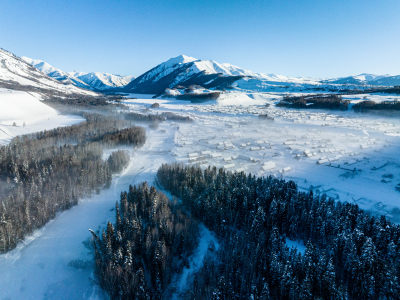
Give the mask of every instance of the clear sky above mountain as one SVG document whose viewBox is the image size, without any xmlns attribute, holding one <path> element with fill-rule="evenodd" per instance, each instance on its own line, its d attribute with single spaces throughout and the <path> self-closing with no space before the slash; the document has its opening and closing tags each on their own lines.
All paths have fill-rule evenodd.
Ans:
<svg viewBox="0 0 400 300">
<path fill-rule="evenodd" d="M 0 4 L 0 46 L 18 55 L 43 59 L 55 66 L 67 71 L 96 71 L 138 75 L 164 60 L 183 53 L 197 58 L 228 62 L 253 71 L 297 76 L 326 77 L 340 76 L 365 72 L 381 74 L 400 74 L 400 42 L 398 38 L 400 31 L 400 0 L 340 0 L 330 1 L 292 0 L 252 1 L 232 0 L 228 1 L 160 0 L 127 1 L 91 0 L 80 1 L 38 0 L 27 1 L 13 0 L 2 0 Z"/>
</svg>

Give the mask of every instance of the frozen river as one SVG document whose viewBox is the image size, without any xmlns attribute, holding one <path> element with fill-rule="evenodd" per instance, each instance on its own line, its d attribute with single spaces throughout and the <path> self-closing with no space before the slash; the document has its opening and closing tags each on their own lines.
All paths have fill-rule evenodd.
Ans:
<svg viewBox="0 0 400 300">
<path fill-rule="evenodd" d="M 170 125 L 166 124 L 164 129 L 160 125 L 160 130 L 147 132 L 148 138 L 144 146 L 132 152 L 129 165 L 122 174 L 114 177 L 111 187 L 89 198 L 81 200 L 78 205 L 61 213 L 44 227 L 28 238 L 15 249 L 6 254 L 0 255 L 0 299 L 103 299 L 103 294 L 93 282 L 93 257 L 89 247 L 90 239 L 89 228 L 96 230 L 103 227 L 107 221 L 114 221 L 114 206 L 119 199 L 120 192 L 128 189 L 129 185 L 145 181 L 152 183 L 155 173 L 160 165 L 171 160 L 169 149 L 172 145 L 169 141 L 173 140 L 173 130 L 169 130 Z"/>
</svg>

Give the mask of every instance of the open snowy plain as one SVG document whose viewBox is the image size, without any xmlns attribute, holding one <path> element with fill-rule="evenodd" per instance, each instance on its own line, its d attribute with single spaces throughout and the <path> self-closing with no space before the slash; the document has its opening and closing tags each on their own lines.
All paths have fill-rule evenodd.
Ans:
<svg viewBox="0 0 400 300">
<path fill-rule="evenodd" d="M 192 123 L 178 124 L 174 138 L 173 154 L 176 161 L 204 166 L 214 165 L 234 171 L 242 171 L 261 176 L 273 175 L 296 181 L 300 187 L 306 190 L 312 189 L 315 193 L 324 193 L 340 201 L 352 202 L 374 213 L 386 215 L 396 222 L 400 221 L 399 201 L 400 197 L 400 160 L 397 154 L 400 143 L 400 122 L 398 117 L 345 111 L 297 110 L 275 107 L 274 102 L 280 98 L 280 94 L 256 94 L 248 95 L 237 93 L 225 94 L 221 101 L 202 104 L 186 104 L 173 100 L 157 100 L 161 105 L 160 110 L 179 112 L 190 116 L 195 121 Z M 133 109 L 140 110 L 154 102 L 150 100 L 132 99 L 127 101 Z M 358 101 L 356 96 L 347 96 L 353 101 Z"/>
<path fill-rule="evenodd" d="M 155 174 L 160 164 L 168 162 L 178 162 L 203 166 L 214 165 L 231 170 L 248 172 L 260 176 L 273 175 L 294 180 L 305 190 L 311 189 L 317 193 L 324 193 L 340 201 L 354 202 L 376 214 L 385 214 L 395 222 L 400 222 L 400 191 L 400 160 L 398 153 L 400 142 L 400 122 L 398 118 L 369 114 L 362 114 L 349 111 L 292 110 L 276 107 L 273 103 L 282 96 L 278 94 L 255 94 L 231 93 L 223 96 L 219 101 L 197 104 L 182 101 L 162 99 L 151 99 L 138 95 L 125 101 L 129 110 L 144 113 L 173 112 L 191 117 L 194 121 L 186 123 L 166 121 L 150 128 L 146 124 L 147 140 L 144 146 L 131 152 L 131 160 L 127 168 L 120 174 L 114 177 L 111 187 L 80 201 L 78 205 L 62 213 L 7 254 L 0 255 L 0 270 L 6 270 L 0 278 L 1 299 L 101 299 L 106 297 L 94 281 L 89 229 L 98 230 L 104 227 L 107 221 L 115 219 L 113 209 L 121 191 L 126 190 L 129 185 L 146 181 L 154 184 Z M 2 129 L 8 129 L 9 137 L 31 131 L 71 124 L 80 121 L 78 117 L 60 115 L 42 106 L 44 112 L 49 112 L 43 119 L 31 123 L 38 127 L 19 126 L 19 131 L 10 126 L 14 120 L 2 120 Z M 210 242 L 216 243 L 215 239 L 207 229 L 203 227 L 200 244 L 189 267 L 175 280 L 178 290 L 185 290 L 186 276 L 198 268 Z M 155 101 L 161 105 L 159 109 L 148 109 Z M 30 119 L 26 116 L 18 119 L 26 122 Z M 295 241 L 289 245 L 297 246 Z"/>
</svg>

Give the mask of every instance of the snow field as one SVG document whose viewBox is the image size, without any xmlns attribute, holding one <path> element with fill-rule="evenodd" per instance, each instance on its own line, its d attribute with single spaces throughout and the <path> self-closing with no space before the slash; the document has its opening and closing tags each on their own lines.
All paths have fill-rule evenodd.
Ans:
<svg viewBox="0 0 400 300">
<path fill-rule="evenodd" d="M 190 115 L 196 122 L 188 124 L 179 124 L 175 135 L 173 155 L 176 161 L 205 167 L 213 165 L 231 170 L 250 172 L 258 176 L 273 175 L 295 180 L 303 190 L 313 189 L 317 193 L 324 193 L 338 200 L 357 203 L 363 208 L 391 217 L 393 221 L 400 222 L 400 216 L 397 210 L 399 205 L 397 200 L 400 195 L 398 190 L 400 181 L 400 162 L 396 152 L 400 142 L 397 137 L 400 133 L 400 122 L 393 118 L 350 112 L 326 112 L 318 110 L 291 110 L 262 105 L 218 103 L 197 105 L 175 100 L 162 100 L 160 110 L 179 112 Z M 130 103 L 135 103 L 136 108 L 144 108 L 155 101 L 130 99 Z M 264 97 L 265 103 L 270 103 L 272 96 L 270 92 L 266 97 L 262 94 L 256 95 L 260 99 Z M 267 114 L 275 120 L 269 120 L 258 118 L 259 114 Z M 383 169 L 374 169 L 388 162 Z"/>
<path fill-rule="evenodd" d="M 0 270 L 7 270 L 0 279 L 1 297 L 15 299 L 88 299 L 101 299 L 105 296 L 94 282 L 92 258 L 88 245 L 90 238 L 89 228 L 96 230 L 103 228 L 108 220 L 114 220 L 113 209 L 121 191 L 127 189 L 129 185 L 148 180 L 151 184 L 158 168 L 162 163 L 178 161 L 187 164 L 197 164 L 203 167 L 214 165 L 237 171 L 250 172 L 258 176 L 273 175 L 295 180 L 301 189 L 307 190 L 311 189 L 316 193 L 324 193 L 340 201 L 352 201 L 373 212 L 388 215 L 396 222 L 400 222 L 398 200 L 400 195 L 396 188 L 400 182 L 400 160 L 398 156 L 400 128 L 400 122 L 394 119 L 348 112 L 334 112 L 287 110 L 261 104 L 253 105 L 249 102 L 238 105 L 229 105 L 229 100 L 222 104 L 189 104 L 183 101 L 151 99 L 130 99 L 126 102 L 132 111 L 147 109 L 154 102 L 160 103 L 160 111 L 169 111 L 189 115 L 195 122 L 189 123 L 161 122 L 157 130 L 150 130 L 145 146 L 132 153 L 132 160 L 124 172 L 114 178 L 110 189 L 102 190 L 99 194 L 80 201 L 78 205 L 60 214 L 43 228 L 36 232 L 16 249 L 0 257 Z M 201 267 L 201 262 L 213 234 L 203 230 L 202 237 L 187 269 L 176 277 L 177 297 L 186 287 L 191 275 Z M 300 242 L 287 240 L 286 244 L 303 252 L 304 245 Z M 263 103 L 273 103 L 275 95 L 268 94 Z M 269 114 L 274 121 L 257 118 L 259 114 Z M 258 99 L 263 99 L 264 95 L 257 95 Z M 248 101 L 255 97 L 247 95 Z"/>
<path fill-rule="evenodd" d="M 57 115 L 57 111 L 40 101 L 40 96 L 36 94 L 27 92 L 13 91 L 5 89 L 0 89 L 0 104 L 1 108 L 0 113 L 0 121 L 2 125 L 12 125 L 13 123 L 22 126 L 24 122 L 28 125 Z"/>
<path fill-rule="evenodd" d="M 13 137 L 20 135 L 57 127 L 71 125 L 84 120 L 80 117 L 74 116 L 60 115 L 56 110 L 45 104 L 41 100 L 41 96 L 37 94 L 19 91 L 14 91 L 6 89 L 0 89 L 0 144 L 8 143 Z"/>
</svg>

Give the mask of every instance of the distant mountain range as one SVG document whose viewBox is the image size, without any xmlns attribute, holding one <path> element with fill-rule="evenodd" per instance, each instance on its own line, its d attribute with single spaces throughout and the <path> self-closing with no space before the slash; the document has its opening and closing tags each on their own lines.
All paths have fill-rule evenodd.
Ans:
<svg viewBox="0 0 400 300">
<path fill-rule="evenodd" d="M 127 85 L 134 77 L 132 76 L 123 76 L 97 72 L 91 72 L 87 73 L 81 72 L 66 72 L 54 67 L 46 62 L 42 60 L 37 59 L 33 59 L 26 57 L 22 57 L 22 59 L 31 65 L 44 73 L 49 76 L 63 83 L 68 84 L 72 84 L 78 87 L 83 88 L 89 89 L 97 91 L 102 91 L 113 88 L 120 87 Z"/>
<path fill-rule="evenodd" d="M 322 81 L 325 83 L 339 84 L 352 85 L 360 85 L 381 86 L 400 86 L 400 75 L 393 76 L 391 75 L 380 75 L 368 74 L 364 73 L 358 75 L 338 78 Z"/>
<path fill-rule="evenodd" d="M 358 75 L 325 80 L 318 80 L 305 78 L 289 77 L 281 75 L 256 73 L 227 63 L 222 64 L 211 60 L 201 60 L 184 55 L 180 55 L 158 65 L 130 82 L 130 83 L 121 89 L 126 92 L 158 94 L 162 93 L 167 89 L 176 89 L 197 85 L 207 89 L 222 90 L 230 88 L 247 91 L 257 91 L 261 92 L 276 91 L 319 91 L 323 90 L 332 91 L 337 91 L 351 89 L 366 89 L 375 87 L 394 86 L 400 85 L 400 76 L 363 74 Z"/>
<path fill-rule="evenodd" d="M 120 88 L 124 92 L 158 94 L 162 93 L 167 89 L 176 89 L 188 87 L 192 85 L 197 85 L 207 89 L 220 90 L 230 88 L 247 91 L 257 91 L 261 92 L 276 91 L 305 91 L 320 90 L 337 91 L 351 89 L 365 89 L 380 86 L 395 86 L 400 85 L 400 76 L 363 74 L 352 76 L 323 80 L 319 80 L 295 77 L 289 77 L 281 75 L 256 73 L 227 63 L 222 64 L 211 60 L 201 60 L 183 55 L 181 55 L 164 62 L 151 69 L 135 79 L 125 86 Z"/>
<path fill-rule="evenodd" d="M 136 78 L 132 76 L 122 76 L 105 73 L 93 72 L 88 73 L 76 72 L 66 72 L 52 66 L 45 61 L 24 57 L 20 59 L 14 56 L 20 63 L 25 62 L 40 71 L 37 76 L 42 77 L 46 75 L 65 85 L 100 92 L 114 92 L 156 94 L 162 94 L 166 91 L 183 90 L 193 86 L 205 90 L 221 90 L 232 89 L 252 92 L 287 91 L 335 91 L 357 89 L 365 89 L 377 87 L 400 86 L 400 76 L 364 74 L 323 80 L 319 80 L 296 77 L 289 77 L 281 75 L 256 73 L 227 63 L 220 63 L 210 60 L 202 60 L 184 55 L 180 55 L 163 62 Z"/>
<path fill-rule="evenodd" d="M 3 49 L 0 49 L 0 88 L 5 88 L 15 90 L 21 90 L 25 91 L 51 95 L 63 96 L 75 94 L 77 95 L 94 96 L 98 95 L 97 93 L 78 87 L 74 84 L 64 84 L 57 80 L 49 76 L 48 76 L 19 57 Z"/>
</svg>

